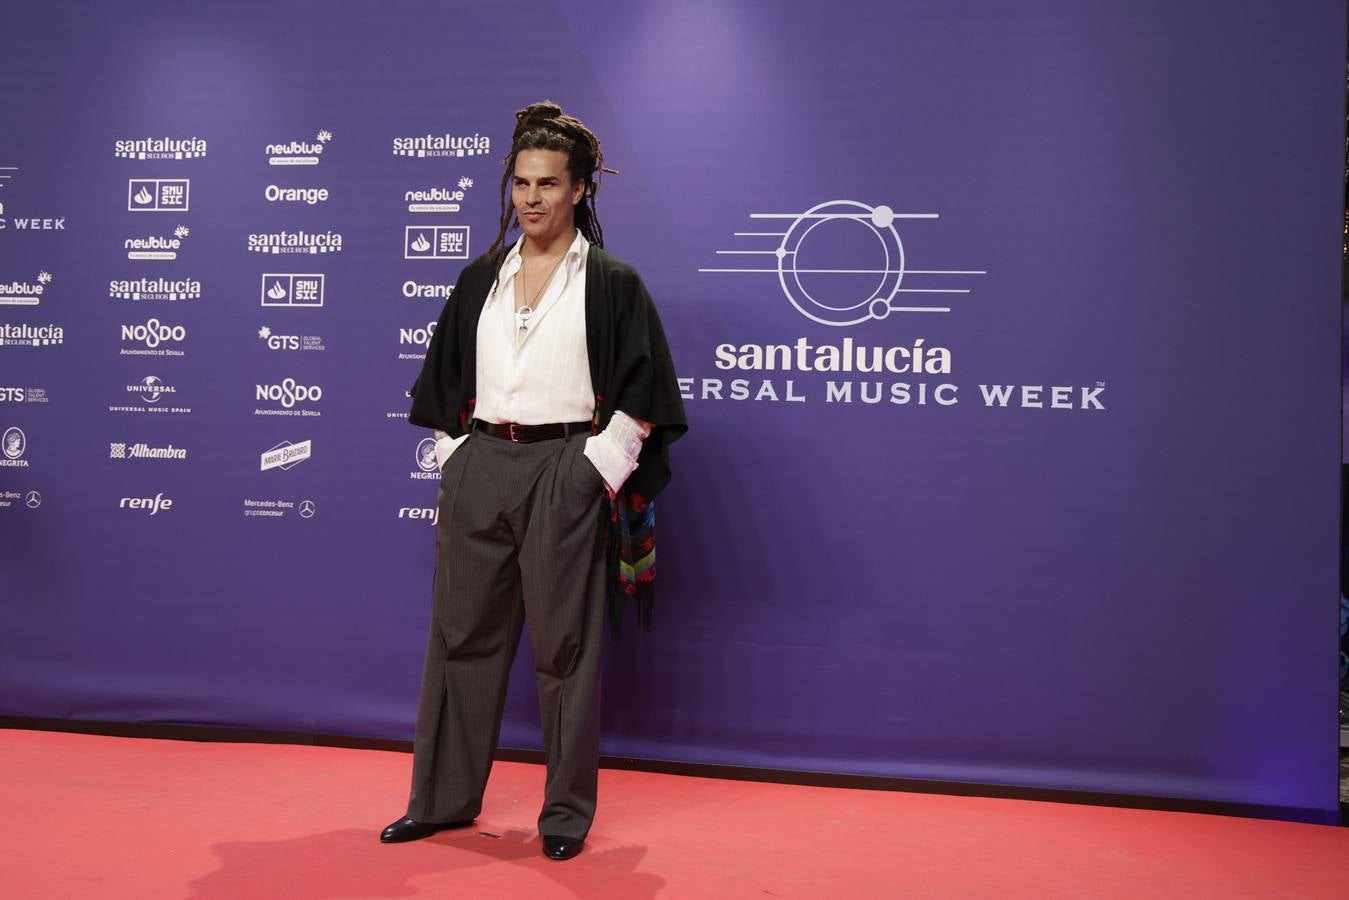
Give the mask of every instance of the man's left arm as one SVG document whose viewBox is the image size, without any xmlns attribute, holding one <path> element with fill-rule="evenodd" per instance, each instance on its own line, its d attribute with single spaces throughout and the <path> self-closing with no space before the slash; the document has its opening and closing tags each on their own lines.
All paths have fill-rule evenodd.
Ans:
<svg viewBox="0 0 1349 900">
<path fill-rule="evenodd" d="M 603 478 L 611 498 L 620 490 L 627 479 L 636 468 L 643 440 L 650 434 L 652 427 L 650 423 L 632 417 L 620 410 L 616 410 L 605 429 L 587 439 L 583 452 Z"/>
</svg>

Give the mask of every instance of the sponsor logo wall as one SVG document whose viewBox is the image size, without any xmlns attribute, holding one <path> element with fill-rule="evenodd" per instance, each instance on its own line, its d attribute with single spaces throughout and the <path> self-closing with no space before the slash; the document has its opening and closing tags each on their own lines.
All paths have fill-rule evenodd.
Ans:
<svg viewBox="0 0 1349 900">
<path fill-rule="evenodd" d="M 1330 159 L 1343 148 L 1309 136 L 1344 108 L 1335 78 L 1310 79 L 1320 36 L 1345 34 L 1343 3 L 1285 4 L 1276 47 L 1254 17 L 1225 18 L 1222 42 L 1207 40 L 1213 16 L 1150 0 L 1103 38 L 1098 15 L 1066 3 L 1034 12 L 983 3 L 976 16 L 999 41 L 970 41 L 968 13 L 909 2 L 818 11 L 868 28 L 812 27 L 802 18 L 736 31 L 760 11 L 729 0 L 698 31 L 737 48 L 671 79 L 687 30 L 652 28 L 655 4 L 569 30 L 551 7 L 528 0 L 520 15 L 559 25 L 538 61 L 557 76 L 545 92 L 596 128 L 610 168 L 596 202 L 607 248 L 635 266 L 660 309 L 692 431 L 670 450 L 675 478 L 661 499 L 657 624 L 607 659 L 606 708 L 661 710 L 665 722 L 615 715 L 605 751 L 776 768 L 788 746 L 799 768 L 1315 807 L 1314 762 L 1286 749 L 1323 726 L 1321 707 L 1255 711 L 1264 689 L 1236 663 L 1272 643 L 1292 684 L 1319 644 L 1286 630 L 1313 617 L 1299 605 L 1335 591 L 1317 548 L 1334 529 L 1334 474 L 1315 457 L 1336 405 L 1311 388 L 1334 363 L 1335 260 L 1324 273 L 1309 243 L 1340 225 L 1313 219 L 1342 190 L 1334 166 L 1281 170 L 1276 190 L 1231 194 L 1272 159 Z M 0 592 L 34 598 L 6 625 L 35 684 L 70 648 L 53 637 L 56 607 L 82 627 L 93 698 L 66 703 L 0 679 L 0 713 L 64 716 L 109 707 L 149 720 L 183 707 L 115 705 L 126 659 L 162 661 L 154 674 L 226 724 L 409 737 L 408 662 L 383 666 L 353 705 L 343 661 L 422 642 L 442 479 L 429 432 L 407 425 L 408 396 L 463 267 L 497 238 L 502 170 L 520 97 L 469 89 L 501 65 L 508 20 L 411 0 L 394 43 L 386 10 L 334 0 L 316 40 L 312 7 L 283 1 L 252 17 L 224 5 L 105 3 L 70 30 L 59 4 L 21 4 L 8 16 L 0 73 L 25 86 L 0 112 L 0 527 L 30 565 L 0 566 Z M 1240 762 L 1195 776 L 1191 761 L 1212 758 L 1217 733 L 1254 735 L 1249 758 L 1280 758 L 1285 782 L 1259 785 Z M 508 701 L 504 743 L 532 745 L 527 658 Z M 186 632 L 175 606 L 232 630 L 221 641 Z M 454 53 L 428 59 L 414 33 L 457 36 Z M 1204 675 L 1218 670 L 1242 704 L 1215 704 Z M 1229 141 L 1222 122 L 1278 121 Z M 304 669 L 303 704 L 273 686 Z M 185 668 L 159 651 L 185 640 Z M 1341 72 L 1341 46 L 1315 64 Z M 972 708 L 983 738 L 966 740 Z"/>
</svg>

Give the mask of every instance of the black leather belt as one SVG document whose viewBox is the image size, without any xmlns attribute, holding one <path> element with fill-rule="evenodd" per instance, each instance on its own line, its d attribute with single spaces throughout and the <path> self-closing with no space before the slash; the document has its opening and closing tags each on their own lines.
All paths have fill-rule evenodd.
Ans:
<svg viewBox="0 0 1349 900">
<path fill-rule="evenodd" d="M 591 433 L 593 424 L 589 421 L 566 423 L 553 423 L 533 425 L 510 423 L 494 423 L 481 420 L 475 420 L 474 428 L 492 436 L 520 443 L 525 443 L 564 438 L 582 432 Z"/>
</svg>

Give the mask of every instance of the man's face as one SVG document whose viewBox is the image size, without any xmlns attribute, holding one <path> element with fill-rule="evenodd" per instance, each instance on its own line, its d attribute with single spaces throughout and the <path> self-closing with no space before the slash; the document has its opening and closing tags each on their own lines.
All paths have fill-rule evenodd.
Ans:
<svg viewBox="0 0 1349 900">
<path fill-rule="evenodd" d="M 545 245 L 564 233 L 569 235 L 574 226 L 574 206 L 581 200 L 585 182 L 572 180 L 567 170 L 567 155 L 559 151 L 549 150 L 522 150 L 516 156 L 512 187 L 512 202 L 522 230 L 530 240 Z"/>
</svg>

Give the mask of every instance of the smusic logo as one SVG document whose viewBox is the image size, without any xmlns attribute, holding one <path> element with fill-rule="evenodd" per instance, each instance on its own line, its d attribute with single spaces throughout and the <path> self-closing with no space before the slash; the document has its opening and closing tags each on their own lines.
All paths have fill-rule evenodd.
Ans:
<svg viewBox="0 0 1349 900">
<path fill-rule="evenodd" d="M 264 307 L 319 308 L 324 305 L 324 288 L 325 276 L 321 274 L 266 273 L 262 275 L 260 305 Z"/>
<path fill-rule="evenodd" d="M 203 158 L 207 156 L 207 140 L 195 137 L 183 139 L 165 137 L 123 140 L 114 141 L 115 156 L 119 158 L 139 160 L 183 160 Z"/>
<path fill-rule="evenodd" d="M 405 226 L 405 259 L 445 260 L 450 259 L 468 259 L 469 226 Z"/>
<path fill-rule="evenodd" d="M 186 211 L 190 209 L 190 179 L 130 179 L 128 183 L 128 211 L 151 211 L 155 212 Z"/>
</svg>

